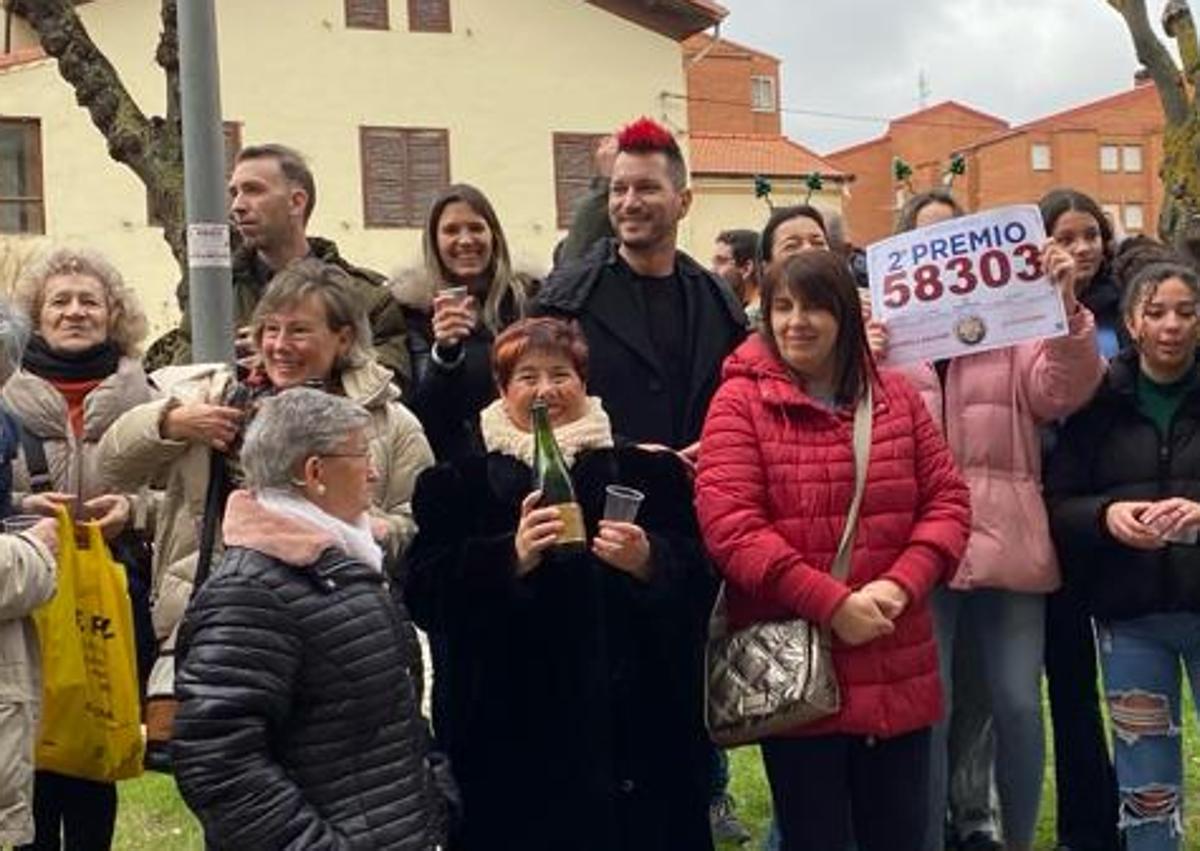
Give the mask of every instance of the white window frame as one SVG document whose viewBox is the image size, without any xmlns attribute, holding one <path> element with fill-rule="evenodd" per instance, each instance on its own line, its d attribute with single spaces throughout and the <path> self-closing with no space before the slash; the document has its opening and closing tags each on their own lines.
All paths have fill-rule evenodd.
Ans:
<svg viewBox="0 0 1200 851">
<path fill-rule="evenodd" d="M 1099 148 L 1099 170 L 1103 173 L 1115 173 L 1120 170 L 1121 162 L 1121 151 L 1119 145 L 1107 144 L 1102 144 Z"/>
<path fill-rule="evenodd" d="M 776 102 L 775 81 L 772 76 L 756 75 L 750 77 L 751 85 L 751 109 L 755 112 L 773 113 L 777 110 Z"/>
<path fill-rule="evenodd" d="M 1030 144 L 1030 164 L 1033 171 L 1051 171 L 1053 168 L 1053 159 L 1051 147 L 1049 143 L 1036 142 Z"/>
<path fill-rule="evenodd" d="M 1143 148 L 1141 145 L 1122 145 L 1121 157 L 1122 169 L 1125 173 L 1141 173 L 1144 167 Z"/>
<path fill-rule="evenodd" d="M 1108 217 L 1110 225 L 1114 229 L 1122 229 L 1122 222 L 1121 205 L 1118 203 L 1103 203 L 1100 205 L 1103 213 Z"/>
<path fill-rule="evenodd" d="M 1123 211 L 1122 222 L 1124 230 L 1128 232 L 1144 232 L 1145 228 L 1145 212 L 1144 205 L 1138 201 L 1124 204 Z"/>
</svg>

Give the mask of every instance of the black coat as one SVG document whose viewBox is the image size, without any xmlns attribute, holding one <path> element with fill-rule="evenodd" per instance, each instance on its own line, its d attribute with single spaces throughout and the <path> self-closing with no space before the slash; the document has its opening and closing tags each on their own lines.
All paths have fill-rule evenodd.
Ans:
<svg viewBox="0 0 1200 851">
<path fill-rule="evenodd" d="M 588 392 L 603 399 L 615 432 L 632 441 L 684 448 L 699 439 L 708 405 L 717 388 L 724 359 L 746 337 L 746 320 L 743 310 L 727 286 L 682 252 L 677 254 L 676 271 L 683 281 L 686 315 L 679 320 L 686 323 L 688 345 L 691 352 L 690 385 L 678 396 L 686 402 L 678 433 L 666 383 L 669 377 L 648 334 L 643 300 L 628 279 L 627 267 L 618 262 L 617 244 L 613 239 L 597 242 L 581 261 L 555 269 L 535 300 L 533 312 L 577 319 L 589 343 Z"/>
<path fill-rule="evenodd" d="M 645 584 L 587 554 L 547 560 L 523 578 L 516 578 L 514 540 L 520 502 L 530 489 L 531 470 L 511 457 L 494 454 L 427 470 L 418 481 L 413 505 L 420 531 L 410 553 L 409 603 L 419 626 L 446 634 L 450 652 L 451 760 L 463 798 L 465 851 L 706 851 L 712 847 L 708 824 L 708 745 L 703 723 L 703 642 L 715 582 L 699 543 L 686 474 L 674 454 L 627 449 L 585 452 L 571 471 L 590 536 L 594 535 L 608 483 L 624 483 L 647 494 L 638 520 L 649 533 L 653 575 Z"/>
<path fill-rule="evenodd" d="M 1054 536 L 1067 582 L 1077 586 L 1095 616 L 1105 620 L 1131 618 L 1157 612 L 1200 611 L 1200 546 L 1171 544 L 1158 551 L 1138 551 L 1114 540 L 1104 525 L 1104 513 L 1110 503 L 1127 500 L 1157 500 L 1177 496 L 1200 501 L 1200 382 L 1189 391 L 1172 422 L 1168 439 L 1163 439 L 1155 423 L 1137 410 L 1138 357 L 1131 349 L 1114 360 L 1093 402 L 1069 419 L 1048 462 L 1044 479 Z"/>
<path fill-rule="evenodd" d="M 293 567 L 250 549 L 231 547 L 191 604 L 181 627 L 180 644 L 187 652 L 175 683 L 180 706 L 174 724 L 172 746 L 177 783 L 186 802 L 203 822 L 209 848 L 225 851 L 377 851 L 429 851 L 437 842 L 439 805 L 426 756 L 426 733 L 409 676 L 401 626 L 406 616 L 392 603 L 380 572 L 331 549 L 311 566 Z"/>
<path fill-rule="evenodd" d="M 421 422 L 436 459 L 440 462 L 458 461 L 484 452 L 479 429 L 479 413 L 498 396 L 490 355 L 495 336 L 482 323 L 461 343 L 462 361 L 448 356 L 446 365 L 440 365 L 432 359 L 433 337 L 431 312 L 406 306 L 409 353 L 413 368 L 413 382 L 405 401 Z M 500 316 L 504 328 L 520 317 L 512 296 L 508 294 L 500 305 Z M 537 285 L 530 281 L 526 287 L 532 291 Z"/>
</svg>

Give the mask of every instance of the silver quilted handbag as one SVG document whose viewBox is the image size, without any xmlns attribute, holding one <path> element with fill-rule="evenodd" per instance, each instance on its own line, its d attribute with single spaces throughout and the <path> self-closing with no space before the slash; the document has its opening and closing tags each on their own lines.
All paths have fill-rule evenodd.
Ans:
<svg viewBox="0 0 1200 851">
<path fill-rule="evenodd" d="M 830 648 L 832 640 L 828 630 L 802 619 L 753 624 L 731 634 L 727 632 L 725 587 L 722 583 L 711 615 L 706 653 L 706 723 L 713 742 L 724 747 L 756 742 L 835 713 L 840 708 L 840 694 Z M 831 572 L 833 577 L 846 582 L 869 460 L 872 419 L 872 396 L 869 382 L 854 415 L 855 490 Z"/>
</svg>

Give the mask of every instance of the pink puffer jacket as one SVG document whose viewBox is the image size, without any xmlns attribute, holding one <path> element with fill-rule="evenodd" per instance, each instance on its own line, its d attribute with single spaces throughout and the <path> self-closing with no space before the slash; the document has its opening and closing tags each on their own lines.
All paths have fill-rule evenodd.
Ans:
<svg viewBox="0 0 1200 851">
<path fill-rule="evenodd" d="M 1038 426 L 1068 416 L 1090 400 L 1103 375 L 1104 362 L 1097 349 L 1093 315 L 1083 306 L 1069 318 L 1069 335 L 954 359 L 947 370 L 944 395 L 934 368 L 929 363 L 901 367 L 943 427 L 944 434 L 971 492 L 972 528 L 966 552 L 949 585 L 957 589 L 992 588 L 1044 594 L 1058 589 L 1060 577 L 1041 491 L 1041 439 Z"/>
</svg>

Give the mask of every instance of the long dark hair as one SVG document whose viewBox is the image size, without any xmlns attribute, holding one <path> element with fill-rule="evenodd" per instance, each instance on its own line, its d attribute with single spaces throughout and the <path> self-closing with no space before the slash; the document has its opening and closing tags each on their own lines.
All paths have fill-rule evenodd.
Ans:
<svg viewBox="0 0 1200 851">
<path fill-rule="evenodd" d="M 853 276 L 841 255 L 826 251 L 808 251 L 791 257 L 778 268 L 767 273 L 761 293 L 764 317 L 760 333 L 770 350 L 783 362 L 772 328 L 771 316 L 775 296 L 783 290 L 807 307 L 828 310 L 838 321 L 838 334 L 833 353 L 835 359 L 834 386 L 837 403 L 848 404 L 855 402 L 875 373 L 875 365 L 869 349 L 858 290 Z"/>
<path fill-rule="evenodd" d="M 1042 197 L 1038 203 L 1047 236 L 1051 235 L 1057 221 L 1063 214 L 1073 211 L 1090 215 L 1097 223 L 1101 235 L 1102 251 L 1102 261 L 1092 281 L 1110 275 L 1112 258 L 1114 251 L 1114 231 L 1110 221 L 1096 201 L 1086 194 L 1070 188 L 1060 188 L 1052 190 Z"/>
<path fill-rule="evenodd" d="M 423 235 L 423 248 L 426 271 L 433 282 L 449 281 L 449 273 L 438 251 L 437 234 L 443 212 L 450 203 L 463 202 L 486 222 L 491 232 L 493 241 L 491 259 L 485 274 L 488 280 L 488 289 L 482 304 L 483 323 L 494 333 L 498 333 L 502 325 L 500 306 L 506 294 L 511 293 L 518 315 L 524 315 L 526 296 L 524 284 L 513 271 L 510 253 L 505 235 L 493 206 L 480 189 L 468 184 L 455 184 L 442 191 L 434 201 L 430 209 Z"/>
</svg>

